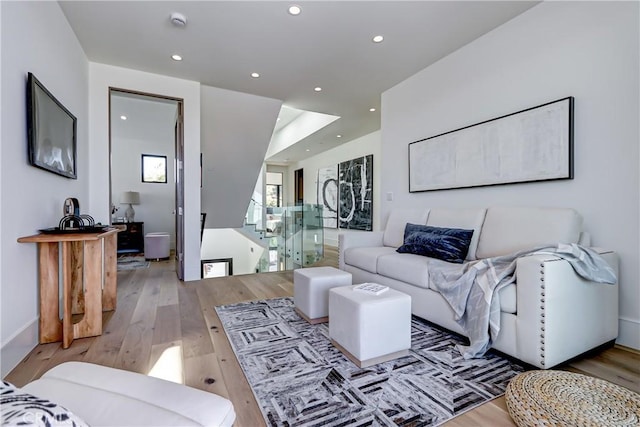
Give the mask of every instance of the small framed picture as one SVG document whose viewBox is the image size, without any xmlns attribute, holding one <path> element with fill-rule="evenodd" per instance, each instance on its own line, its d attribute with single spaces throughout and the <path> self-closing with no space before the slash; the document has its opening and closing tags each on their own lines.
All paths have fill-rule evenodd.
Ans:
<svg viewBox="0 0 640 427">
<path fill-rule="evenodd" d="M 233 275 L 233 258 L 223 258 L 221 259 L 215 259 L 201 260 L 201 276 L 203 279 L 208 278 L 220 277 L 229 276 Z"/>
<path fill-rule="evenodd" d="M 160 155 L 142 154 L 141 159 L 142 182 L 147 183 L 167 183 L 167 156 Z"/>
</svg>

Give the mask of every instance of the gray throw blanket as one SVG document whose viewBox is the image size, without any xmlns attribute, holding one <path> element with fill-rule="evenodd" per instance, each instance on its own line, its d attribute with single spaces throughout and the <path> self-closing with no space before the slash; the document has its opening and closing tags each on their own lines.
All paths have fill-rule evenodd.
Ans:
<svg viewBox="0 0 640 427">
<path fill-rule="evenodd" d="M 536 254 L 546 254 L 561 258 L 569 262 L 577 274 L 586 279 L 601 283 L 615 284 L 617 279 L 614 271 L 598 253 L 591 249 L 574 244 L 559 244 L 555 247 L 540 247 L 507 255 L 468 262 L 462 265 L 442 262 L 429 263 L 429 280 L 432 287 L 438 290 L 454 310 L 457 323 L 463 328 L 470 340 L 470 346 L 458 346 L 465 359 L 480 357 L 491 347 L 492 340 L 497 336 L 500 330 L 500 303 L 498 294 L 501 289 L 515 281 L 516 262 L 519 257 Z"/>
</svg>

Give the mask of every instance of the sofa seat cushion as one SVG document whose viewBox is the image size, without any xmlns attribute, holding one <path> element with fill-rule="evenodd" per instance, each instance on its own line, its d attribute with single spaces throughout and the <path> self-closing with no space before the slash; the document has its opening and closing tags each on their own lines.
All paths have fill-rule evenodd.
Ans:
<svg viewBox="0 0 640 427">
<path fill-rule="evenodd" d="M 396 249 L 392 247 L 382 246 L 380 247 L 357 247 L 346 249 L 344 256 L 345 264 L 353 266 L 362 269 L 371 273 L 377 273 L 378 258 L 383 255 L 391 253 L 395 253 Z"/>
<path fill-rule="evenodd" d="M 441 277 L 437 272 L 449 272 L 455 277 L 459 277 L 466 270 L 469 265 L 473 265 L 474 261 L 469 262 L 462 264 L 454 264 L 432 258 L 427 258 L 428 262 L 428 268 L 430 272 L 429 281 L 429 289 L 436 291 L 438 291 L 436 284 L 439 281 L 447 280 L 447 277 Z M 500 311 L 502 312 L 514 314 L 516 313 L 516 283 L 511 283 L 500 290 L 498 295 L 500 304 Z"/>
<path fill-rule="evenodd" d="M 516 301 L 516 291 L 517 287 L 515 283 L 511 283 L 499 291 L 498 295 L 500 303 L 500 311 L 506 313 L 514 314 L 517 312 Z"/>
<path fill-rule="evenodd" d="M 231 426 L 236 417 L 233 406 L 229 400 L 217 395 L 182 385 L 132 372 L 81 362 L 66 362 L 51 369 L 38 380 L 32 382 L 23 387 L 24 391 L 50 400 L 70 409 L 92 426 L 108 425 L 151 426 Z"/>
<path fill-rule="evenodd" d="M 404 253 L 392 253 L 383 255 L 378 258 L 378 274 L 393 279 L 407 283 L 418 287 L 425 288 L 429 288 L 429 279 L 428 266 L 430 258 L 419 255 Z"/>
<path fill-rule="evenodd" d="M 434 258 L 426 258 L 427 260 L 429 271 L 429 289 L 436 291 L 438 291 L 437 283 L 448 280 L 447 276 L 443 278 L 443 274 L 449 273 L 454 277 L 460 277 L 466 270 L 468 263 L 459 264 L 455 263 L 452 263 Z"/>
</svg>

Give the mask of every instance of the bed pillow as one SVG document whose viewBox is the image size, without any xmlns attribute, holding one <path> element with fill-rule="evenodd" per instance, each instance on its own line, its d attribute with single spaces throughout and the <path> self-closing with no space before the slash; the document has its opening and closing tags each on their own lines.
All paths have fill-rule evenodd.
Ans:
<svg viewBox="0 0 640 427">
<path fill-rule="evenodd" d="M 88 426 L 85 422 L 63 407 L 46 399 L 40 398 L 27 393 L 7 382 L 1 380 L 0 385 L 0 404 L 2 416 L 2 425 L 23 425 L 52 426 L 64 426 L 75 427 Z"/>
<path fill-rule="evenodd" d="M 426 256 L 453 263 L 463 263 L 468 253 L 473 234 L 473 230 L 437 227 L 407 223 L 404 234 L 404 243 L 396 251 L 400 253 L 410 253 L 418 255 Z"/>
</svg>

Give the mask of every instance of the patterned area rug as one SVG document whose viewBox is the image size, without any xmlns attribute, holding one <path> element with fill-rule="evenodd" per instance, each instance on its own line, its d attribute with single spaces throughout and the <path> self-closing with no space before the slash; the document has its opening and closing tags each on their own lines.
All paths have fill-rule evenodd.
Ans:
<svg viewBox="0 0 640 427">
<path fill-rule="evenodd" d="M 145 260 L 144 256 L 123 256 L 117 258 L 117 271 L 126 270 L 130 270 L 142 268 L 149 268 L 150 262 Z"/>
<path fill-rule="evenodd" d="M 329 342 L 327 324 L 310 325 L 295 314 L 292 298 L 280 298 L 215 307 L 236 355 L 258 402 L 267 425 L 274 426 L 436 426 L 462 413 L 503 394 L 510 379 L 524 369 L 520 366 L 491 352 L 483 359 L 464 360 L 454 346 L 463 340 L 440 330 L 415 317 L 412 320 L 412 347 L 408 356 L 363 369 L 357 367 Z"/>
</svg>

